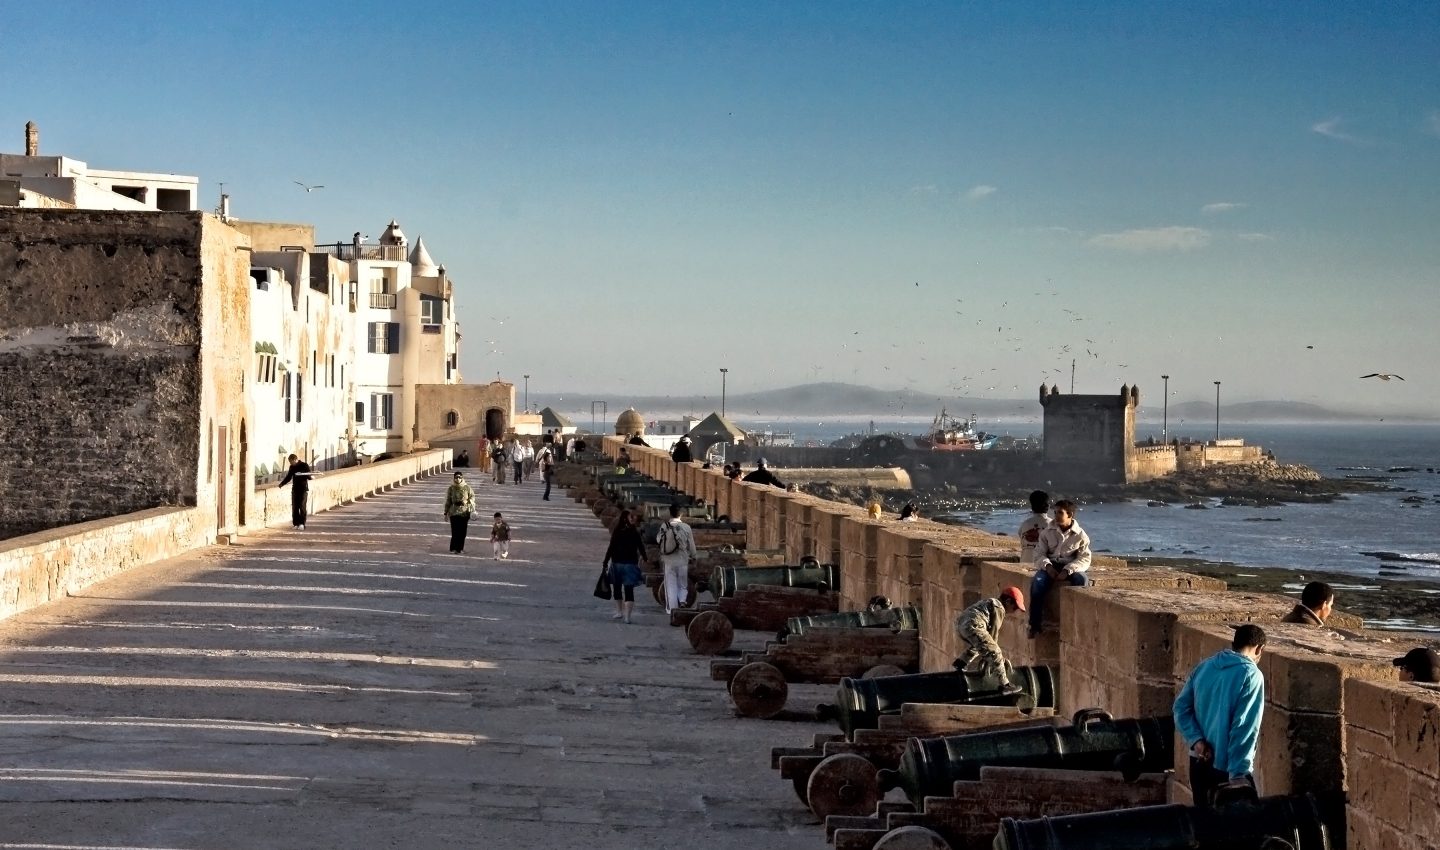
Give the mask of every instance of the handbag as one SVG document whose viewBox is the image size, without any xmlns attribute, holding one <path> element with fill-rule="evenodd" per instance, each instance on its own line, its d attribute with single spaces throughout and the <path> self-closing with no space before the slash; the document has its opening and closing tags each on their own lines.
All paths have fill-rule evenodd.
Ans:
<svg viewBox="0 0 1440 850">
<path fill-rule="evenodd" d="M 609 568 L 603 565 L 593 591 L 593 596 L 600 599 L 609 600 L 611 597 L 611 584 L 609 578 Z"/>
</svg>

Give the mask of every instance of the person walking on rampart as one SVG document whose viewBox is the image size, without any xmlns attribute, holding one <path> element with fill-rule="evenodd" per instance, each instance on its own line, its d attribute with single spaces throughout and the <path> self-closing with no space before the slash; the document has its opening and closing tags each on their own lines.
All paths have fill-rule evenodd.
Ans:
<svg viewBox="0 0 1440 850">
<path fill-rule="evenodd" d="M 535 462 L 536 452 L 530 440 L 527 437 L 521 444 L 523 466 L 526 480 L 533 478 L 536 467 Z"/>
<path fill-rule="evenodd" d="M 607 570 L 616 612 L 612 619 L 622 619 L 626 624 L 630 623 L 634 604 L 634 588 L 645 582 L 640 565 L 645 559 L 644 545 L 640 529 L 636 526 L 630 511 L 622 511 L 618 516 L 602 565 Z"/>
<path fill-rule="evenodd" d="M 1049 516 L 1050 502 L 1048 494 L 1044 491 L 1037 490 L 1030 493 L 1029 500 L 1031 513 L 1021 522 L 1017 535 L 1021 543 L 1021 553 L 1020 560 L 1022 564 L 1034 564 L 1034 553 L 1042 531 L 1051 524 Z"/>
<path fill-rule="evenodd" d="M 509 464 L 506 459 L 506 449 L 503 443 L 498 439 L 491 442 L 491 459 L 494 470 L 494 479 L 497 484 L 504 484 L 506 477 L 506 470 Z"/>
<path fill-rule="evenodd" d="M 480 471 L 485 474 L 490 473 L 491 451 L 491 444 L 487 437 L 482 436 L 478 442 L 476 458 Z"/>
<path fill-rule="evenodd" d="M 451 534 L 449 551 L 454 554 L 463 554 L 469 523 L 475 507 L 473 490 L 465 480 L 462 472 L 455 471 L 451 485 L 447 489 L 444 507 L 444 516 L 449 520 L 451 527 Z"/>
<path fill-rule="evenodd" d="M 506 460 L 510 466 L 514 477 L 514 484 L 518 486 L 522 483 L 523 475 L 523 463 L 524 459 L 523 450 L 517 438 L 512 437 L 507 444 L 505 452 Z"/>
<path fill-rule="evenodd" d="M 1087 574 L 1092 558 L 1090 542 L 1087 534 L 1075 520 L 1076 505 L 1071 500 L 1060 500 L 1054 504 L 1054 522 L 1040 532 L 1034 555 L 1034 564 L 1036 571 L 1032 580 L 1029 607 L 1029 638 L 1038 637 L 1042 626 L 1043 601 L 1054 583 L 1063 582 L 1073 586 L 1084 586 L 1089 583 Z"/>
<path fill-rule="evenodd" d="M 1333 588 L 1325 582 L 1315 581 L 1306 585 L 1302 591 L 1300 601 L 1282 621 L 1286 623 L 1308 625 L 1320 628 L 1333 610 L 1335 594 Z"/>
<path fill-rule="evenodd" d="M 312 476 L 310 465 L 293 453 L 288 456 L 289 468 L 278 486 L 283 487 L 290 483 L 292 488 L 291 492 L 292 512 L 292 526 L 298 530 L 304 530 L 307 520 L 309 483 Z"/>
<path fill-rule="evenodd" d="M 502 512 L 494 512 L 491 533 L 492 549 L 496 560 L 509 559 L 509 545 L 511 537 L 511 529 L 503 518 Z"/>
<path fill-rule="evenodd" d="M 687 463 L 693 460 L 691 448 L 688 437 L 682 434 L 671 451 L 672 462 L 678 463 Z"/>
<path fill-rule="evenodd" d="M 1019 693 L 1022 689 L 1009 681 L 1009 668 L 998 642 L 1001 630 L 1007 613 L 1027 611 L 1020 588 L 1011 586 L 1002 590 L 998 597 L 982 599 L 967 608 L 957 617 L 955 628 L 957 636 L 969 649 L 952 665 L 958 670 L 969 672 L 981 672 L 998 680 L 1000 693 L 1009 695 Z"/>
<path fill-rule="evenodd" d="M 664 575 L 665 604 L 667 613 L 684 605 L 689 596 L 689 568 L 698 558 L 692 530 L 680 517 L 681 507 L 673 503 L 669 508 L 670 519 L 660 526 L 656 540 L 662 560 Z"/>
<path fill-rule="evenodd" d="M 1190 781 L 1194 805 L 1213 808 L 1217 790 L 1236 788 L 1256 789 L 1253 773 L 1264 705 L 1264 678 L 1258 663 L 1267 640 L 1262 627 L 1248 623 L 1237 627 L 1230 649 L 1223 650 L 1198 664 L 1172 706 L 1175 723 L 1190 750 Z"/>
<path fill-rule="evenodd" d="M 555 468 L 554 448 L 550 445 L 544 445 L 536 457 L 536 463 L 539 469 L 544 485 L 542 500 L 550 501 L 550 495 Z"/>
</svg>

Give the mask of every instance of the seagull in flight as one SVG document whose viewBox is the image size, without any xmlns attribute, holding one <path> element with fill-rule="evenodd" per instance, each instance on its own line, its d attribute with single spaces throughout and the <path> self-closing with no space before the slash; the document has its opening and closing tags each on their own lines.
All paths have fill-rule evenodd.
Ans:
<svg viewBox="0 0 1440 850">
<path fill-rule="evenodd" d="M 309 193 L 317 189 L 321 189 L 325 188 L 324 185 L 309 185 L 297 180 L 295 181 L 291 181 L 300 186 L 308 193 Z"/>
<path fill-rule="evenodd" d="M 1389 381 L 1393 378 L 1403 381 L 1405 380 L 1401 375 L 1390 373 L 1371 373 L 1360 377 L 1361 379 L 1372 378 L 1378 378 L 1383 381 Z"/>
</svg>

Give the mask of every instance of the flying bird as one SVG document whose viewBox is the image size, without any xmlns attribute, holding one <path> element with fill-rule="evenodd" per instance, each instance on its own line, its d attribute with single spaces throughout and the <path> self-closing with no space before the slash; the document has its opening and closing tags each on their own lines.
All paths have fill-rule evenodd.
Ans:
<svg viewBox="0 0 1440 850">
<path fill-rule="evenodd" d="M 1371 373 L 1360 377 L 1361 379 L 1372 378 L 1378 378 L 1383 381 L 1388 381 L 1394 378 L 1402 381 L 1406 380 L 1403 377 L 1397 374 L 1389 373 Z"/>
<path fill-rule="evenodd" d="M 293 182 L 297 185 L 301 186 L 308 193 L 317 189 L 321 189 L 325 188 L 324 185 L 308 185 L 298 180 Z"/>
</svg>

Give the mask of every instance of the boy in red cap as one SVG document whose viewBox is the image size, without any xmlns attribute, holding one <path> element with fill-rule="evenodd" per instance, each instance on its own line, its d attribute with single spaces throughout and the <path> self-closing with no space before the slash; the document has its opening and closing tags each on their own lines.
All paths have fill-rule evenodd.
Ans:
<svg viewBox="0 0 1440 850">
<path fill-rule="evenodd" d="M 1026 612 L 1024 597 L 1017 587 L 1011 586 L 1002 590 L 998 597 L 982 599 L 969 607 L 958 616 L 955 626 L 957 636 L 970 648 L 952 665 L 958 670 L 967 671 L 978 661 L 980 666 L 978 671 L 998 679 L 1001 694 L 1018 694 L 1022 689 L 1008 680 L 1008 668 L 997 640 L 1007 613 Z"/>
</svg>

